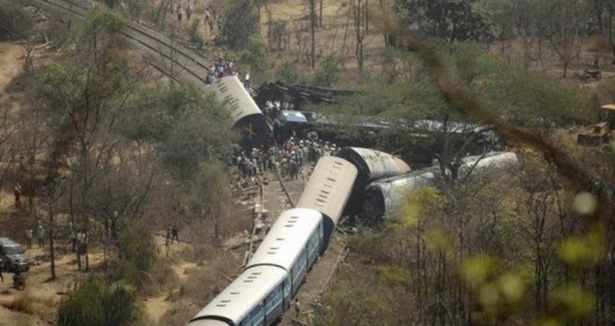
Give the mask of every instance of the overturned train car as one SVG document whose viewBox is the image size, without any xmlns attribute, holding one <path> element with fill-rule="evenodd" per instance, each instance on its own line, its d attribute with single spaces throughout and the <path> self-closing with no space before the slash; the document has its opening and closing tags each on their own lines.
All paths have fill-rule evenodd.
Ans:
<svg viewBox="0 0 615 326">
<path fill-rule="evenodd" d="M 217 79 L 213 84 L 217 99 L 228 106 L 236 130 L 240 132 L 242 145 L 244 148 L 261 147 L 267 147 L 271 141 L 272 137 L 272 128 L 268 123 L 264 115 L 241 82 L 236 76 L 227 76 Z"/>
<path fill-rule="evenodd" d="M 396 214 L 410 191 L 418 189 L 428 185 L 434 185 L 437 179 L 442 176 L 439 168 L 434 167 L 418 170 L 402 175 L 377 180 L 370 183 L 362 194 L 359 206 L 359 214 L 363 219 L 372 223 L 377 223 L 382 220 L 383 216 L 388 215 Z M 470 156 L 462 159 L 462 164 L 458 171 L 458 178 L 465 178 L 471 174 L 475 175 L 500 169 L 505 169 L 518 168 L 520 164 L 518 156 L 512 152 L 491 152 L 484 155 Z"/>
</svg>

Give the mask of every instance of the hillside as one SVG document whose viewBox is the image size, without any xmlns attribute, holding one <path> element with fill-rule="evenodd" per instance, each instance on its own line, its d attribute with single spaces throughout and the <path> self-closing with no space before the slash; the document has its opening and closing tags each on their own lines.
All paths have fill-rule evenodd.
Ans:
<svg viewBox="0 0 615 326">
<path fill-rule="evenodd" d="M 11 272 L 0 285 L 0 325 L 76 325 L 75 316 L 114 316 L 88 298 L 104 296 L 131 309 L 120 324 L 183 325 L 238 275 L 251 248 L 261 241 L 264 228 L 301 195 L 314 164 L 303 164 L 298 179 L 283 177 L 288 195 L 269 169 L 248 177 L 236 160 L 254 156 L 231 142 L 239 139 L 218 104 L 203 93 L 203 88 L 175 82 L 116 34 L 123 16 L 162 31 L 207 60 L 232 60 L 241 78 L 248 72 L 255 90 L 262 83 L 282 80 L 294 84 L 358 90 L 357 95 L 323 104 L 307 103 L 303 109 L 338 115 L 351 126 L 334 130 L 347 140 L 356 137 L 351 123 L 361 116 L 405 122 L 431 118 L 445 126 L 425 136 L 392 127 L 372 141 L 378 149 L 397 154 L 412 165 L 436 162 L 442 170 L 457 168 L 461 157 L 497 149 L 516 152 L 522 167 L 460 178 L 447 174 L 432 187 L 407 192 L 402 209 L 377 224 L 349 215 L 325 256 L 316 263 L 298 294 L 303 306 L 298 317 L 290 308 L 278 325 L 439 324 L 607 324 L 614 314 L 615 291 L 608 276 L 613 274 L 613 143 L 588 148 L 576 144 L 576 134 L 597 119 L 598 105 L 615 101 L 615 70 L 607 32 L 608 10 L 604 9 L 600 35 L 591 13 L 577 12 L 571 28 L 557 38 L 538 32 L 559 16 L 525 16 L 520 8 L 506 8 L 503 1 L 483 1 L 479 11 L 463 6 L 474 22 L 488 21 L 491 39 L 471 40 L 483 25 L 466 23 L 476 30 L 452 36 L 425 26 L 409 35 L 385 2 L 315 0 L 319 23 L 315 28 L 315 61 L 312 69 L 309 1 L 301 0 L 242 2 L 233 0 L 119 1 L 116 13 L 101 11 L 85 22 L 43 20 L 32 23 L 38 33 L 31 71 L 22 70 L 31 39 L 21 37 L 0 43 L 0 233 L 26 245 L 26 229 L 41 225 L 55 233 L 53 273 L 50 244 L 25 250 L 33 262 L 24 292 L 12 288 Z M 500 140 L 497 148 L 475 143 L 472 137 L 446 128 L 458 123 L 489 123 Z M 88 268 L 78 265 L 78 255 L 71 250 L 70 232 L 88 229 Z M 211 28 L 202 22 L 206 8 L 232 26 L 245 26 L 233 35 L 246 41 L 236 46 L 216 24 Z M 177 21 L 175 5 L 194 8 L 193 19 Z M 167 244 L 170 226 L 178 228 L 181 242 Z M 523 31 L 502 13 L 533 25 Z M 588 77 L 585 68 L 592 68 L 596 61 L 602 78 Z M 21 204 L 15 203 L 15 185 L 22 184 Z M 253 17 L 259 30 L 243 34 Z M 356 56 L 358 35 L 362 38 L 362 61 Z M 244 19 L 227 20 L 238 7 Z M 0 1 L 0 8 L 13 8 L 8 1 Z"/>
</svg>

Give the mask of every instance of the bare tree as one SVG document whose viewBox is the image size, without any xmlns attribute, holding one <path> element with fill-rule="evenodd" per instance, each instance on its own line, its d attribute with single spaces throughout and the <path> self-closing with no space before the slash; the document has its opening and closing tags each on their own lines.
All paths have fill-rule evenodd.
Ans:
<svg viewBox="0 0 615 326">
<path fill-rule="evenodd" d="M 544 22 L 545 27 L 541 32 L 559 58 L 563 66 L 563 70 L 562 77 L 565 78 L 569 67 L 572 62 L 578 58 L 582 43 L 582 31 L 586 22 L 587 14 L 584 3 L 580 1 L 545 1 L 543 9 L 549 13 L 548 20 Z"/>
<path fill-rule="evenodd" d="M 350 0 L 350 8 L 353 21 L 354 30 L 355 34 L 355 57 L 357 61 L 359 71 L 363 71 L 364 55 L 364 40 L 367 34 L 368 21 L 368 0 Z"/>
</svg>

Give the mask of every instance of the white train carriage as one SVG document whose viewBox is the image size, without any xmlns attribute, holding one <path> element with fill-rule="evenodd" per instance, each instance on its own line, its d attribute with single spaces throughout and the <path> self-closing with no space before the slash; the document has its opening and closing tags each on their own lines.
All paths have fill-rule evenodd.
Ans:
<svg viewBox="0 0 615 326">
<path fill-rule="evenodd" d="M 367 184 L 372 181 L 377 179 L 394 176 L 406 173 L 411 170 L 409 165 L 402 160 L 390 154 L 376 150 L 358 147 L 345 147 L 336 155 L 347 160 L 356 166 L 358 170 L 358 174 L 355 189 L 362 191 Z"/>
<path fill-rule="evenodd" d="M 240 131 L 244 146 L 251 147 L 264 144 L 270 140 L 272 136 L 272 128 L 267 122 L 265 117 L 260 109 L 241 82 L 236 76 L 228 76 L 217 79 L 213 84 L 217 100 L 224 103 L 228 106 L 235 128 Z"/>
<path fill-rule="evenodd" d="M 323 214 L 324 220 L 324 232 L 325 248 L 331 235 L 337 224 L 351 193 L 358 172 L 356 167 L 348 161 L 338 157 L 329 156 L 320 158 L 300 198 L 297 203 L 296 207 L 313 209 Z"/>
<path fill-rule="evenodd" d="M 436 179 L 442 176 L 439 167 L 431 167 L 424 169 L 414 171 L 407 174 L 389 178 L 385 178 L 377 180 L 369 184 L 366 188 L 361 199 L 359 215 L 369 221 L 379 221 L 381 217 L 387 214 L 395 214 L 401 205 L 408 191 L 416 190 L 427 185 L 435 184 Z M 466 178 L 470 173 L 479 175 L 491 171 L 495 171 L 502 169 L 518 168 L 520 164 L 518 157 L 514 152 L 490 152 L 483 155 L 469 156 L 462 159 L 462 163 L 458 171 L 458 178 Z M 450 171 L 445 172 L 450 176 Z"/>
<path fill-rule="evenodd" d="M 285 293 L 290 292 L 290 283 L 285 270 L 279 267 L 271 266 L 256 266 L 246 270 L 195 316 L 190 321 L 189 326 L 220 326 L 269 325 L 275 321 L 284 310 Z"/>
<path fill-rule="evenodd" d="M 469 156 L 462 159 L 462 164 L 459 169 L 458 174 L 460 178 L 465 178 L 470 173 L 479 173 L 488 170 L 494 170 L 506 168 L 520 168 L 520 162 L 518 156 L 513 152 L 506 152 L 496 151 L 494 152 L 490 152 L 484 155 Z"/>
<path fill-rule="evenodd" d="M 410 172 L 410 173 L 393 177 L 377 180 L 371 183 L 366 189 L 361 199 L 360 212 L 361 217 L 370 221 L 379 221 L 384 214 L 395 214 L 398 210 L 408 192 L 434 183 L 438 173 L 436 168 L 430 168 Z"/>
<path fill-rule="evenodd" d="M 288 272 L 291 283 L 291 293 L 284 293 L 289 300 L 285 303 L 290 303 L 290 298 L 295 295 L 311 266 L 318 257 L 323 241 L 324 234 L 323 225 L 323 218 L 321 213 L 313 209 L 295 208 L 284 212 L 278 218 L 248 264 L 247 269 L 257 266 L 270 265 L 280 267 Z"/>
</svg>

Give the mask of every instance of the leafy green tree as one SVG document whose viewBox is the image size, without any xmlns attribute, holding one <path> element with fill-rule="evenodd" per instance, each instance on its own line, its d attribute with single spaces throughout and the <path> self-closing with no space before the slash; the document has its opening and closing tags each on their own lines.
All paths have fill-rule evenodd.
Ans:
<svg viewBox="0 0 615 326">
<path fill-rule="evenodd" d="M 248 41 L 251 36 L 259 33 L 260 14 L 259 12 L 258 1 L 232 0 L 225 9 L 223 19 L 223 27 L 220 35 L 222 43 L 228 45 L 234 49 L 238 49 L 248 42 Z"/>
<path fill-rule="evenodd" d="M 341 59 L 336 53 L 332 53 L 325 56 L 322 60 L 318 62 L 318 65 L 314 73 L 313 80 L 313 84 L 317 86 L 330 86 L 334 83 L 338 76 L 341 70 Z"/>
<path fill-rule="evenodd" d="M 490 42 L 492 37 L 489 26 L 481 13 L 477 8 L 478 4 L 478 0 L 398 0 L 395 5 L 397 10 L 401 16 L 403 22 L 410 26 L 421 36 L 426 38 L 431 37 L 444 39 L 450 43 L 455 42 L 471 41 L 480 42 Z"/>
<path fill-rule="evenodd" d="M 267 62 L 266 59 L 268 55 L 267 45 L 260 35 L 254 34 L 249 37 L 240 54 L 240 58 L 242 63 L 248 64 L 255 72 L 262 72 L 266 68 L 265 66 Z"/>
<path fill-rule="evenodd" d="M 32 29 L 34 22 L 32 15 L 25 11 L 19 4 L 12 1 L 2 0 L 0 3 L 0 41 L 15 40 L 29 36 L 28 34 Z"/>
</svg>

